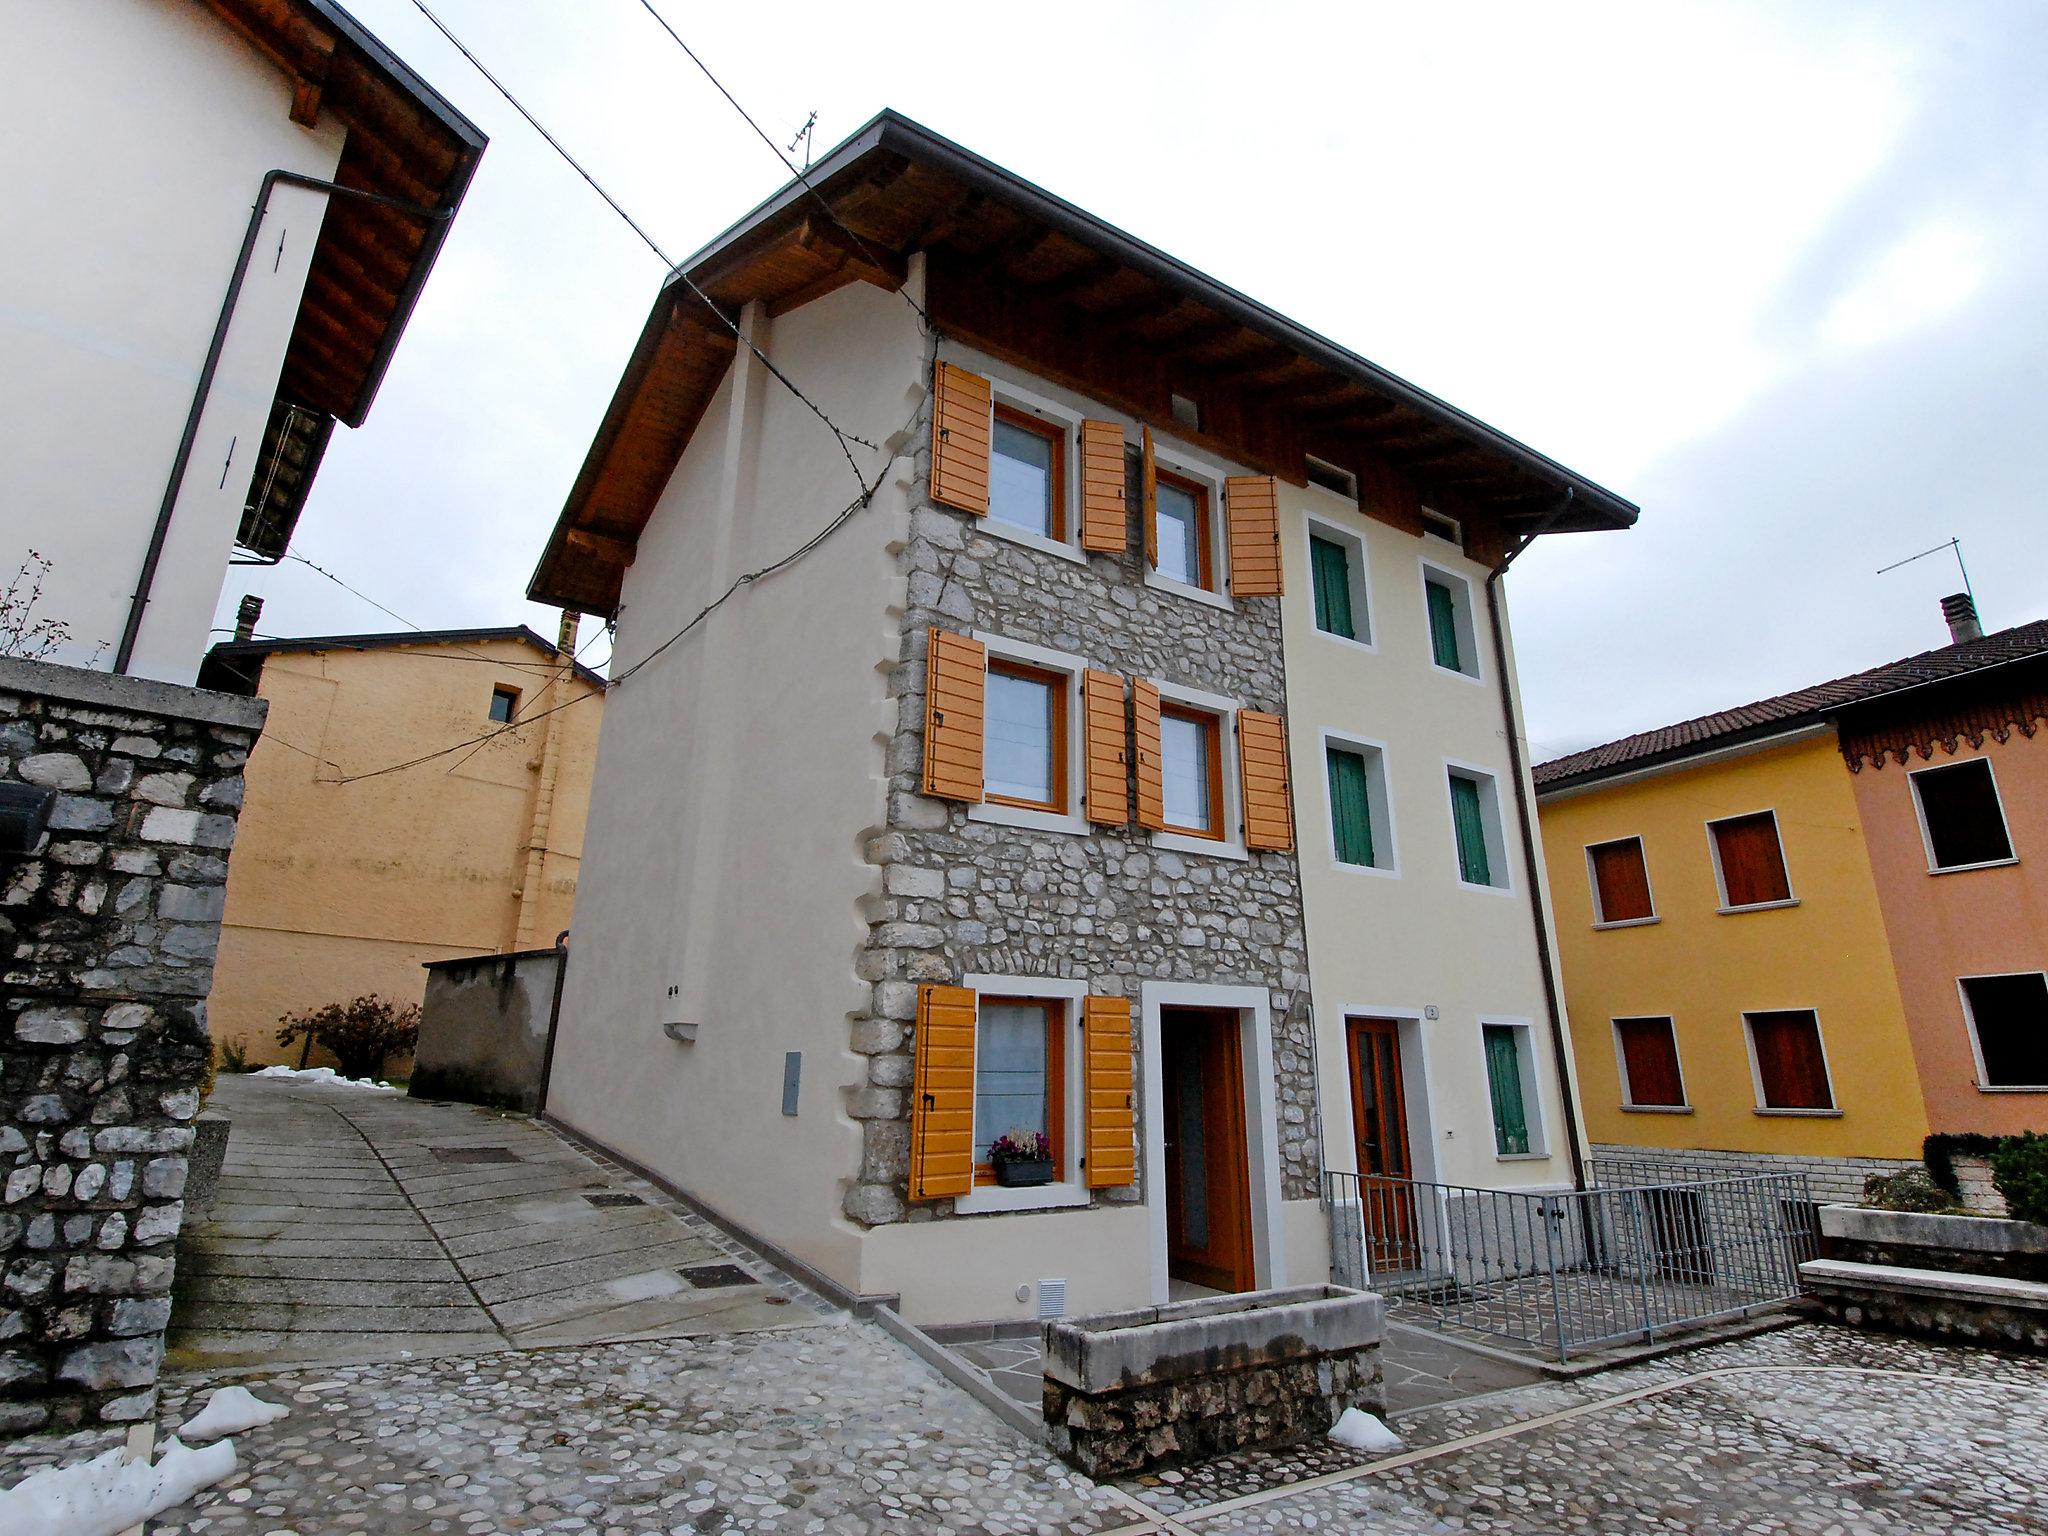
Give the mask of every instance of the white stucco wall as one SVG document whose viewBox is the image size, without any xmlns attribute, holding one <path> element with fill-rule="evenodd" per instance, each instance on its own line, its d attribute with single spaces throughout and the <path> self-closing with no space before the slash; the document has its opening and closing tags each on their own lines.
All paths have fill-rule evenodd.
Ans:
<svg viewBox="0 0 2048 1536">
<path fill-rule="evenodd" d="M 1414 1177 L 1499 1188 L 1569 1184 L 1571 1174 L 1561 1085 L 1547 1016 L 1530 909 L 1531 876 L 1523 857 L 1484 591 L 1486 568 L 1446 541 L 1412 535 L 1362 514 L 1351 500 L 1320 488 L 1281 486 L 1289 734 L 1319 1061 L 1327 1167 L 1355 1170 L 1356 1150 L 1345 1019 L 1362 1016 L 1399 1018 Z M 1371 874 L 1339 863 L 1334 855 L 1325 760 L 1325 730 L 1379 744 L 1384 752 L 1397 871 Z M 1548 1156 L 1503 1158 L 1495 1150 L 1481 1032 L 1482 1022 L 1526 1024 L 1538 1071 L 1540 1131 Z M 1310 514 L 1363 539 L 1371 648 L 1325 634 L 1315 626 L 1308 539 Z M 1495 774 L 1510 887 L 1504 894 L 1460 883 L 1447 784 L 1447 762 Z M 1447 673 L 1433 665 L 1421 567 L 1424 560 L 1468 581 L 1480 679 Z"/>
<path fill-rule="evenodd" d="M 844 1098 L 861 1076 L 847 1024 L 869 1001 L 853 959 L 866 934 L 861 902 L 880 887 L 863 847 L 885 822 L 884 743 L 896 719 L 886 677 L 896 662 L 904 591 L 894 556 L 909 527 L 905 486 L 890 478 L 874 501 L 813 554 L 742 592 L 609 696 L 592 797 L 549 1109 L 854 1290 L 861 1287 L 859 1235 L 839 1209 L 862 1148 Z M 741 574 L 779 559 L 813 535 L 857 494 L 852 473 L 827 429 L 743 351 L 696 431 L 656 510 L 625 580 L 614 676 L 650 654 Z M 856 284 L 770 323 L 749 310 L 757 344 L 846 430 L 885 444 L 906 426 L 926 384 L 916 317 L 898 295 Z M 799 1114 L 780 1114 L 785 1051 L 803 1052 Z M 696 1042 L 681 1045 L 662 1033 L 667 1018 L 697 1023 Z"/>
<path fill-rule="evenodd" d="M 78 665 L 110 666 L 216 318 L 263 174 L 276 166 L 330 178 L 340 156 L 344 131 L 330 119 L 311 131 L 289 122 L 289 82 L 200 6 L 149 0 L 0 0 L 0 176 L 10 207 L 0 258 L 0 419 L 7 423 L 7 452 L 0 455 L 0 584 L 36 549 L 53 564 L 37 613 L 68 624 L 72 643 L 53 659 Z M 154 585 L 131 671 L 190 684 L 199 664 L 326 201 L 322 194 L 280 188 L 258 242 Z"/>
</svg>

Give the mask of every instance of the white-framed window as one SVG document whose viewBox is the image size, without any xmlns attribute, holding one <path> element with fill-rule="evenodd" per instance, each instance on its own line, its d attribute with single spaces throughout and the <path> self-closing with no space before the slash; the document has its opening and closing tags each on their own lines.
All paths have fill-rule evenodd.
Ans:
<svg viewBox="0 0 2048 1536">
<path fill-rule="evenodd" d="M 1987 1092 L 2048 1092 L 2048 973 L 2033 971 L 1958 978 L 1958 986 L 1976 1065 L 1978 1089 Z"/>
<path fill-rule="evenodd" d="M 1420 510 L 1420 522 L 1425 536 L 1434 538 L 1462 549 L 1463 545 L 1462 523 L 1458 520 L 1424 505 Z"/>
<path fill-rule="evenodd" d="M 1431 661 L 1438 670 L 1479 682 L 1483 676 L 1478 646 L 1471 583 L 1464 577 L 1426 560 L 1420 565 Z"/>
<path fill-rule="evenodd" d="M 1359 499 L 1356 473 L 1312 455 L 1305 455 L 1305 477 L 1310 484 L 1339 496 L 1356 505 Z"/>
<path fill-rule="evenodd" d="M 1467 887 L 1509 892 L 1511 884 L 1498 778 L 1493 772 L 1466 764 L 1446 761 L 1447 787 L 1453 834 L 1453 850 L 1460 883 Z"/>
<path fill-rule="evenodd" d="M 1661 1113 L 1686 1113 L 1691 1111 L 1684 1084 L 1673 1018 L 1666 1015 L 1613 1017 L 1612 1024 L 1624 1108 L 1633 1111 Z"/>
<path fill-rule="evenodd" d="M 1636 835 L 1586 845 L 1584 850 L 1594 906 L 1594 926 L 1601 929 L 1643 925 L 1658 922 L 1642 839 Z"/>
<path fill-rule="evenodd" d="M 1326 807 L 1331 831 L 1333 859 L 1340 868 L 1394 877 L 1399 871 L 1384 747 L 1381 743 L 1325 729 L 1321 734 L 1324 753 Z"/>
<path fill-rule="evenodd" d="M 1204 691 L 1158 681 L 1161 698 L 1161 753 L 1166 829 L 1152 832 L 1151 843 L 1158 848 L 1235 859 L 1248 858 L 1244 841 L 1236 723 L 1238 701 Z"/>
<path fill-rule="evenodd" d="M 990 376 L 992 407 L 989 514 L 978 521 L 979 530 L 1074 562 L 1086 562 L 1078 544 L 1079 482 L 1077 435 L 1082 415 L 1007 379 Z"/>
<path fill-rule="evenodd" d="M 1707 828 L 1722 913 L 1772 909 L 1796 904 L 1778 821 L 1773 810 L 1767 809 L 1708 821 Z"/>
<path fill-rule="evenodd" d="M 973 635 L 987 647 L 984 700 L 983 799 L 967 807 L 968 819 L 1035 830 L 1084 833 L 1089 829 L 1081 808 L 1082 787 L 1080 677 L 1088 664 L 1084 658 L 978 630 Z"/>
<path fill-rule="evenodd" d="M 975 1070 L 975 1188 L 954 1200 L 954 1212 L 962 1214 L 1085 1206 L 1090 1202 L 1079 1163 L 1083 1147 L 1084 1121 L 1080 1013 L 1089 986 L 1085 980 L 1009 975 L 968 974 L 960 983 L 978 994 Z M 990 1140 L 1016 1130 L 1038 1130 L 1054 1144 L 1055 1174 L 1050 1184 L 1008 1189 L 983 1176 Z"/>
<path fill-rule="evenodd" d="M 1839 1115 L 1817 1012 L 1809 1008 L 1744 1011 L 1743 1025 L 1756 1095 L 1756 1113 L 1768 1115 Z"/>
<path fill-rule="evenodd" d="M 1367 556 L 1363 536 L 1337 523 L 1311 514 L 1306 521 L 1313 621 L 1318 634 L 1369 650 L 1375 649 L 1372 629 Z"/>
<path fill-rule="evenodd" d="M 1908 775 L 1931 874 L 2017 863 L 1991 760 L 1981 757 L 1914 770 Z"/>
<path fill-rule="evenodd" d="M 1147 562 L 1144 571 L 1145 584 L 1227 610 L 1235 608 L 1228 592 L 1227 541 L 1224 517 L 1225 471 L 1178 446 L 1154 440 L 1155 516 L 1158 556 L 1156 565 Z"/>
<path fill-rule="evenodd" d="M 1480 1024 L 1482 1052 L 1486 1071 L 1496 1156 L 1502 1159 L 1539 1158 L 1549 1155 L 1543 1126 L 1532 1026 L 1523 1020 L 1482 1019 Z"/>
</svg>

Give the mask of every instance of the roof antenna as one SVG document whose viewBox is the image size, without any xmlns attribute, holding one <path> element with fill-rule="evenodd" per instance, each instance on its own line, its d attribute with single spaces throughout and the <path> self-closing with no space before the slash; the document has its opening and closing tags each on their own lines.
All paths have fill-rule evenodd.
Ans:
<svg viewBox="0 0 2048 1536">
<path fill-rule="evenodd" d="M 1942 608 L 1954 643 L 1960 644 L 1982 638 L 1983 633 L 1959 538 L 1953 537 L 1948 541 L 1879 569 L 1876 574 L 1881 575 L 1947 549 L 1955 554 L 1966 592 L 1943 599 Z"/>
<path fill-rule="evenodd" d="M 1966 593 L 1974 605 L 1974 593 L 1964 561 L 1959 538 L 1953 537 L 1948 541 L 1879 569 L 1876 574 L 1884 574 L 1910 563 L 1947 550 L 1953 551 L 1963 578 Z"/>
<path fill-rule="evenodd" d="M 800 143 L 804 148 L 804 171 L 808 173 L 811 163 L 813 133 L 818 117 L 817 110 L 812 110 L 787 147 L 788 152 L 793 153 Z"/>
</svg>

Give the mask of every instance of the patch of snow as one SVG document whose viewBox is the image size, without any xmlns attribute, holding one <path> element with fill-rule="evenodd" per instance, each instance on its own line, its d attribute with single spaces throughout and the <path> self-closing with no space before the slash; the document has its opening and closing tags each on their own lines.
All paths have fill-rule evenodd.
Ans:
<svg viewBox="0 0 2048 1536">
<path fill-rule="evenodd" d="M 391 1083 L 367 1078 L 355 1079 L 343 1077 L 333 1068 L 324 1066 L 304 1069 L 293 1068 L 287 1065 L 273 1065 L 259 1070 L 249 1075 L 267 1078 L 285 1078 L 308 1082 L 386 1091 L 396 1091 Z"/>
<path fill-rule="evenodd" d="M 1347 1447 L 1370 1452 L 1388 1452 L 1401 1450 L 1402 1440 L 1378 1418 L 1355 1407 L 1345 1409 L 1328 1434 L 1328 1438 Z"/>
<path fill-rule="evenodd" d="M 0 1491 L 0 1536 L 116 1536 L 227 1477 L 235 1470 L 236 1458 L 232 1440 L 194 1449 L 173 1438 L 165 1442 L 157 1462 L 127 1461 L 124 1449 L 116 1448 L 86 1462 L 48 1468 L 28 1476 L 12 1490 Z"/>
<path fill-rule="evenodd" d="M 199 1413 L 186 1421 L 179 1431 L 180 1438 L 190 1443 L 201 1443 L 273 1422 L 288 1415 L 289 1407 L 262 1401 L 238 1384 L 215 1389 Z"/>
</svg>

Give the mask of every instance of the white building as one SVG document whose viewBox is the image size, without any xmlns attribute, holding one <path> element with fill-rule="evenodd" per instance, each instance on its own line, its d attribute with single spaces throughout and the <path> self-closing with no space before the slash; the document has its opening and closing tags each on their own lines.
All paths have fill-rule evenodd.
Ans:
<svg viewBox="0 0 2048 1536">
<path fill-rule="evenodd" d="M 1523 828 L 1526 770 L 1512 748 L 1486 576 L 1538 532 L 1628 526 L 1629 503 L 958 146 L 887 112 L 698 255 L 658 299 L 531 586 L 531 597 L 619 622 L 556 1048 L 550 1112 L 683 1189 L 845 1295 L 894 1296 L 922 1323 L 1006 1321 L 1322 1278 L 1331 1260 L 1325 1176 L 1359 1167 L 1347 1049 L 1386 1019 L 1408 1091 L 1401 1173 L 1502 1186 L 1570 1185 L 1576 1143 Z M 1366 868 L 1325 807 L 1330 747 L 1369 755 L 1363 817 L 1384 831 Z M 1311 526 L 1346 566 L 1351 639 L 1331 637 L 1334 570 L 1312 570 Z M 1005 1162 L 999 1136 L 1045 1139 L 1037 1168 Z"/>
<path fill-rule="evenodd" d="M 232 552 L 273 560 L 282 555 L 335 421 L 360 426 L 485 145 L 484 136 L 329 0 L 4 0 L 6 47 L 0 50 L 0 178 L 11 210 L 0 259 L 0 410 L 9 445 L 0 459 L 0 584 L 36 550 L 50 566 L 36 614 L 67 625 L 71 643 L 47 659 L 189 684 L 196 675 Z"/>
</svg>

